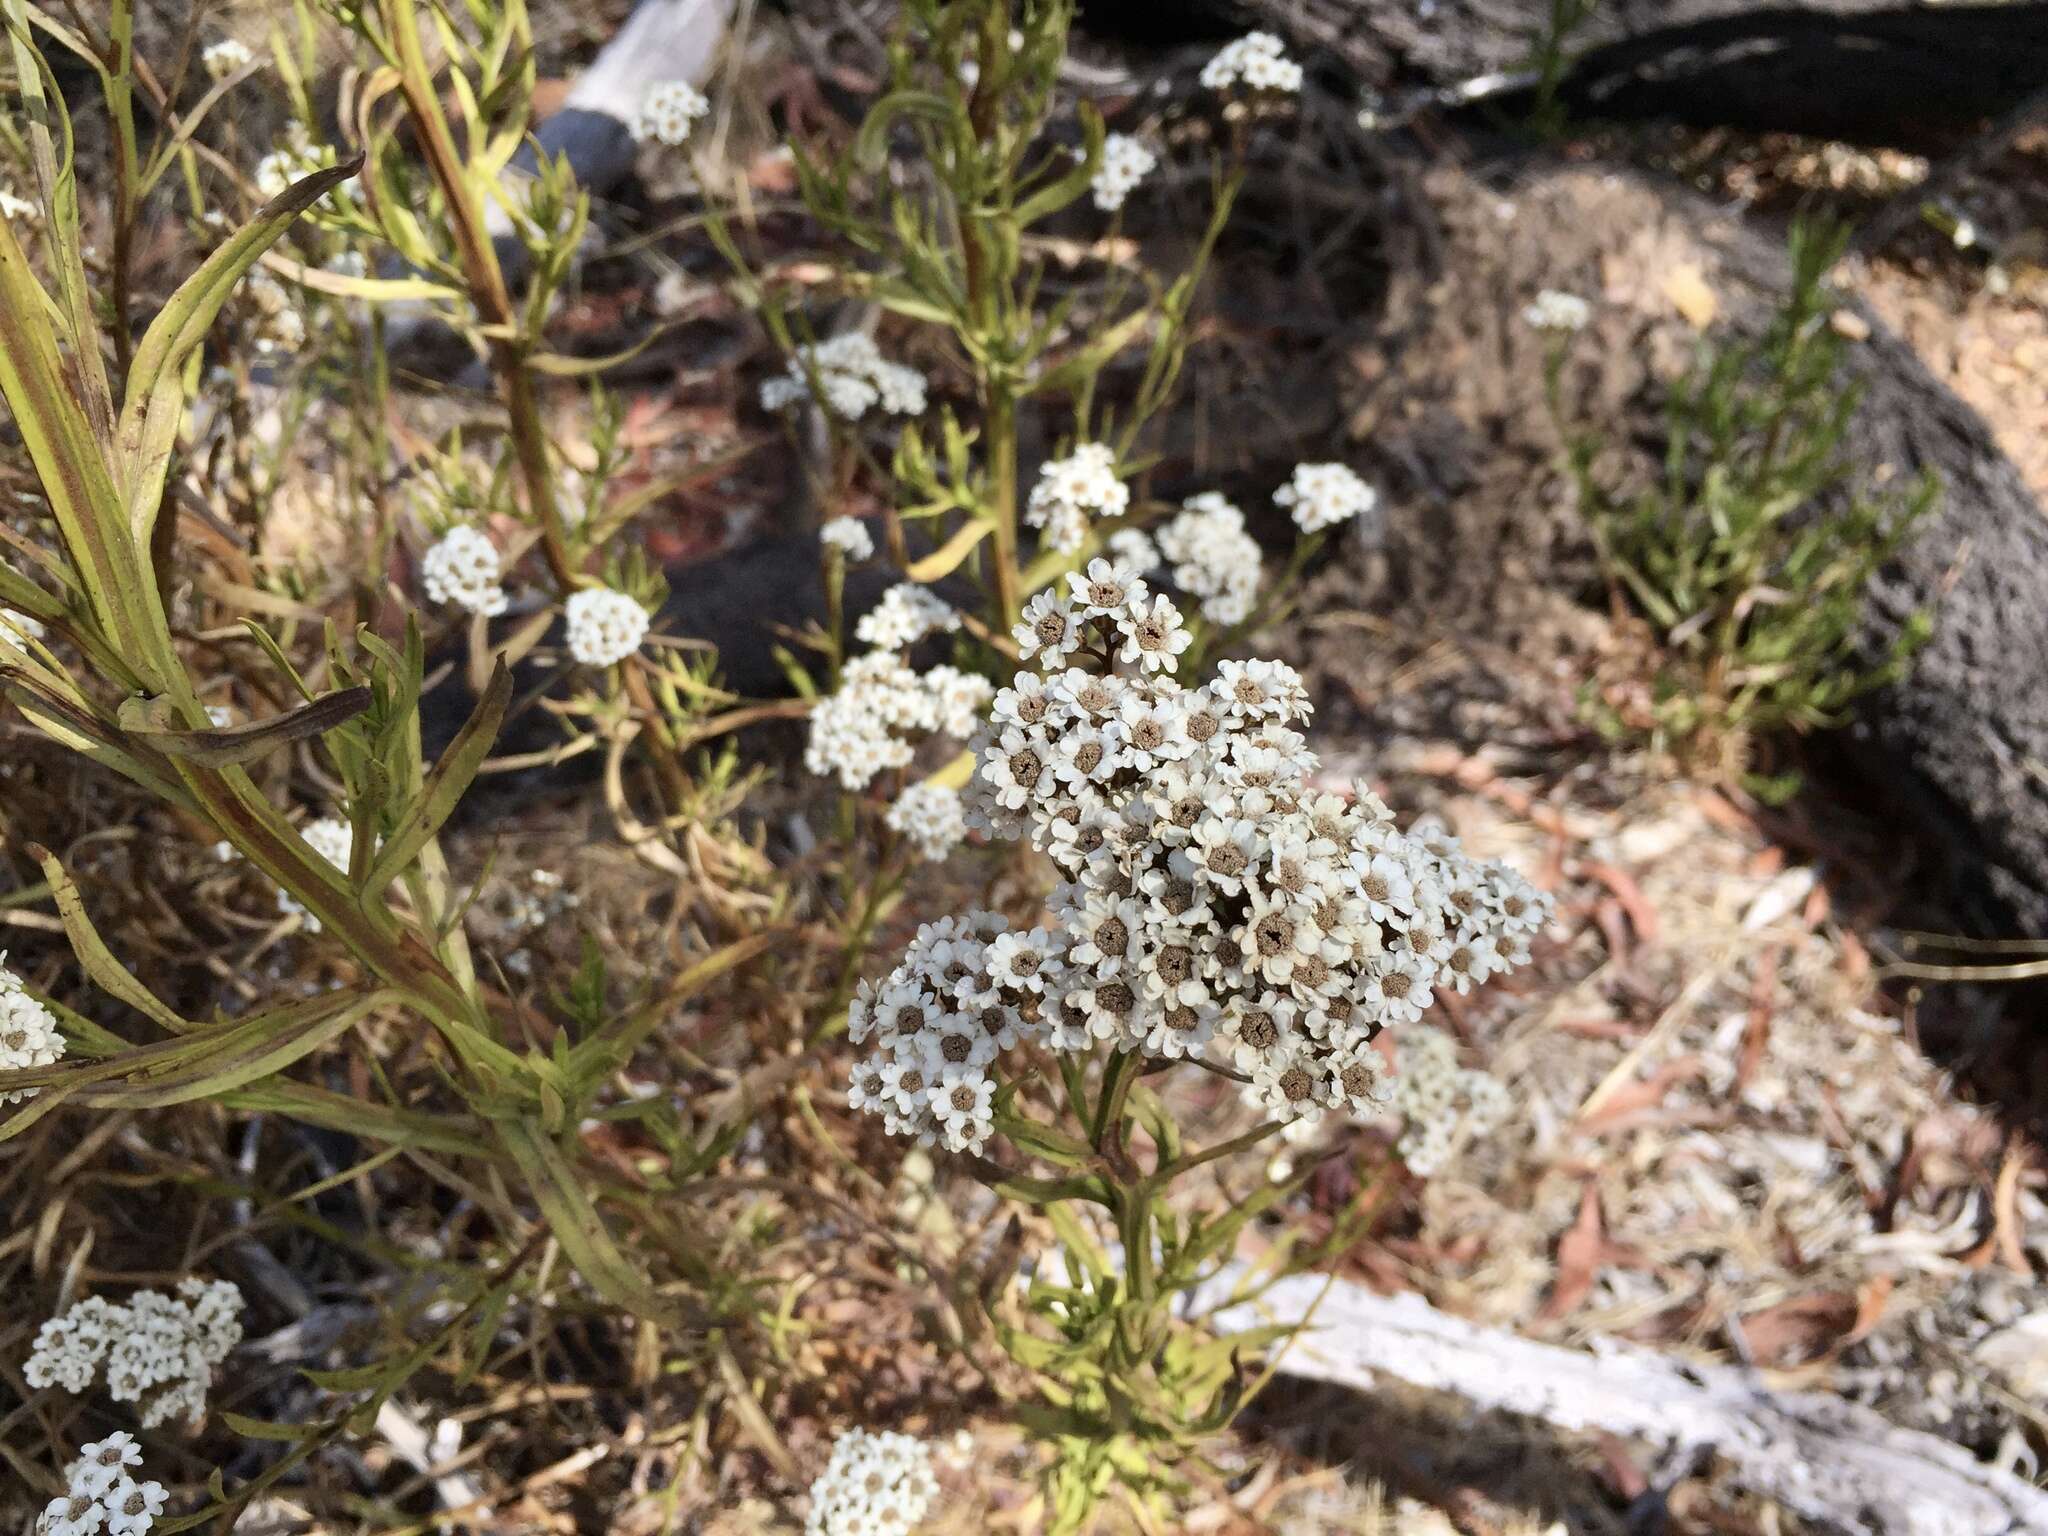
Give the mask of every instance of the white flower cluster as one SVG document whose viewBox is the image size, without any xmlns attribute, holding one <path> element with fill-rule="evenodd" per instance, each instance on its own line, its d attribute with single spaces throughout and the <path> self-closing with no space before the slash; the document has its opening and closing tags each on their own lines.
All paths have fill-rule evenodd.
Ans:
<svg viewBox="0 0 2048 1536">
<path fill-rule="evenodd" d="M 336 868 L 346 872 L 350 865 L 353 849 L 353 830 L 350 822 L 331 816 L 317 819 L 301 829 L 302 839 L 317 853 Z M 304 916 L 307 931 L 317 933 L 323 928 L 320 919 L 311 913 L 287 890 L 280 889 L 277 894 L 277 905 L 282 914 Z"/>
<path fill-rule="evenodd" d="M 124 1305 L 89 1296 L 41 1324 L 23 1374 L 31 1387 L 59 1386 L 73 1394 L 87 1390 L 103 1363 L 109 1394 L 117 1402 L 141 1402 L 141 1424 L 148 1429 L 180 1415 L 195 1423 L 201 1418 L 214 1370 L 241 1340 L 242 1295 L 234 1283 L 189 1277 L 178 1284 L 176 1296 L 150 1290 L 138 1291 Z"/>
<path fill-rule="evenodd" d="M 829 520 L 820 528 L 820 540 L 825 547 L 839 551 L 849 562 L 860 562 L 872 557 L 875 548 L 872 536 L 864 523 L 855 517 L 842 515 Z"/>
<path fill-rule="evenodd" d="M 1255 31 L 1230 43 L 1204 66 L 1200 78 L 1203 87 L 1222 91 L 1241 81 L 1250 91 L 1299 92 L 1303 82 L 1302 66 L 1286 57 L 1281 39 L 1264 31 Z"/>
<path fill-rule="evenodd" d="M 1122 207 L 1128 195 L 1157 165 L 1157 155 L 1140 140 L 1130 135 L 1112 134 L 1104 138 L 1099 168 L 1090 182 L 1095 206 L 1102 211 L 1114 211 Z"/>
<path fill-rule="evenodd" d="M 1441 1030 L 1423 1026 L 1400 1037 L 1394 1108 L 1406 1122 L 1396 1149 L 1411 1171 L 1426 1178 L 1441 1170 L 1461 1140 L 1483 1135 L 1502 1122 L 1510 1106 L 1505 1086 L 1487 1072 L 1459 1067 L 1455 1042 Z"/>
<path fill-rule="evenodd" d="M 253 61 L 254 56 L 250 49 L 238 40 L 228 38 L 216 41 L 203 49 L 201 57 L 202 66 L 209 77 L 215 80 L 224 79 Z"/>
<path fill-rule="evenodd" d="M 267 272 L 257 271 L 244 282 L 241 291 L 254 310 L 254 321 L 248 334 L 257 350 L 266 355 L 280 352 L 291 353 L 303 348 L 307 335 L 305 317 L 294 302 L 292 292 Z"/>
<path fill-rule="evenodd" d="M 711 105 L 705 95 L 685 80 L 656 82 L 646 89 L 631 127 L 632 136 L 639 143 L 654 142 L 673 147 L 686 143 L 696 120 L 708 114 Z"/>
<path fill-rule="evenodd" d="M 856 623 L 855 638 L 879 649 L 901 650 L 933 633 L 958 631 L 960 624 L 958 612 L 924 585 L 904 581 L 889 588 L 878 603 Z"/>
<path fill-rule="evenodd" d="M 136 1482 L 129 1470 L 141 1464 L 143 1454 L 131 1434 L 117 1431 L 100 1441 L 83 1445 L 79 1457 L 66 1468 L 67 1494 L 49 1502 L 39 1516 L 33 1532 L 38 1536 L 145 1536 L 166 1506 L 168 1492 L 155 1480 Z"/>
<path fill-rule="evenodd" d="M 1114 451 L 1106 444 L 1090 443 L 1078 445 L 1068 457 L 1046 462 L 1027 500 L 1024 521 L 1044 531 L 1047 545 L 1055 551 L 1070 552 L 1082 546 L 1091 518 L 1120 516 L 1130 504 L 1130 489 L 1116 476 Z"/>
<path fill-rule="evenodd" d="M 1199 601 L 1202 615 L 1213 623 L 1226 626 L 1242 622 L 1250 615 L 1261 577 L 1262 551 L 1246 530 L 1243 512 L 1218 492 L 1205 492 L 1184 501 L 1184 510 L 1160 530 L 1156 544 L 1164 560 L 1171 563 L 1171 579 L 1182 592 Z"/>
<path fill-rule="evenodd" d="M 0 964 L 0 1071 L 19 1071 L 56 1064 L 65 1053 L 65 1043 L 48 1008 L 27 992 L 18 976 Z M 0 1107 L 32 1097 L 35 1089 L 0 1092 Z"/>
<path fill-rule="evenodd" d="M 1535 329 L 1560 333 L 1574 333 L 1584 328 L 1591 318 L 1591 307 L 1584 298 L 1570 293 L 1547 289 L 1539 292 L 1535 300 L 1522 310 L 1521 315 L 1524 323 Z"/>
<path fill-rule="evenodd" d="M 502 563 L 498 552 L 488 537 L 475 528 L 460 526 L 451 529 L 422 557 L 421 574 L 428 598 L 434 603 L 451 603 L 473 614 L 492 617 L 504 613 L 510 601 L 502 585 Z"/>
<path fill-rule="evenodd" d="M 854 1073 L 849 1102 L 883 1118 L 890 1132 L 977 1152 L 991 1133 L 997 1057 L 1022 1041 L 1078 1052 L 1101 1042 L 1160 1058 L 1226 1053 L 1268 1112 L 1285 1119 L 1383 1107 L 1391 1094 L 1382 1057 L 1371 1043 L 1383 1027 L 1416 1023 L 1441 989 L 1464 990 L 1527 958 L 1529 936 L 1545 922 L 1547 898 L 1504 865 L 1474 862 L 1432 827 L 1404 835 L 1369 790 L 1349 800 L 1309 787 L 1316 762 L 1296 726 L 1311 709 L 1299 676 L 1276 661 L 1224 662 L 1208 685 L 1187 690 L 1152 670 L 1171 671 L 1179 614 L 1102 559 L 1072 579 L 1073 599 L 1034 600 L 1016 637 L 1042 668 L 997 694 L 969 794 L 970 821 L 998 835 L 1028 837 L 1067 877 L 1049 898 L 1046 925 L 1019 933 L 988 912 L 926 925 L 884 982 L 864 983 L 848 1013 L 851 1038 L 875 1044 Z M 1073 657 L 1102 658 L 1101 672 L 1067 666 Z"/>
<path fill-rule="evenodd" d="M 46 627 L 33 617 L 10 608 L 0 607 L 0 644 L 18 643 L 18 639 L 42 640 L 46 633 Z"/>
<path fill-rule="evenodd" d="M 609 666 L 622 661 L 637 652 L 649 628 L 649 616 L 638 599 L 605 586 L 584 587 L 571 595 L 565 606 L 566 643 L 572 657 L 581 664 L 594 667 Z"/>
<path fill-rule="evenodd" d="M 927 781 L 907 787 L 885 815 L 886 824 L 907 839 L 920 856 L 932 860 L 944 859 L 965 840 L 968 830 L 964 805 L 959 792 L 948 786 Z"/>
<path fill-rule="evenodd" d="M 994 690 L 986 679 L 942 664 L 920 675 L 891 650 L 875 650 L 851 662 L 842 670 L 840 688 L 812 711 L 805 761 L 810 773 L 835 777 L 849 792 L 862 790 L 882 771 L 910 765 L 915 747 L 905 733 L 946 735 L 964 740 L 972 734 Z"/>
<path fill-rule="evenodd" d="M 1289 510 L 1294 521 L 1302 533 L 1313 533 L 1372 511 L 1377 503 L 1377 492 L 1343 463 L 1297 464 L 1288 483 L 1274 492 L 1274 503 Z"/>
<path fill-rule="evenodd" d="M 851 1430 L 837 1437 L 826 1469 L 810 1486 L 811 1507 L 804 1536 L 906 1536 L 926 1515 L 938 1492 L 927 1444 L 900 1433 Z"/>
<path fill-rule="evenodd" d="M 320 170 L 334 166 L 338 160 L 333 145 L 314 144 L 305 125 L 295 119 L 287 125 L 284 142 L 257 161 L 252 178 L 257 191 L 266 200 L 277 197 L 296 182 Z"/>
<path fill-rule="evenodd" d="M 777 412 L 800 400 L 811 398 L 813 375 L 823 393 L 822 404 L 835 416 L 853 422 L 878 406 L 886 414 L 913 416 L 921 414 L 927 406 L 927 382 L 915 369 L 885 360 L 871 337 L 856 330 L 817 343 L 801 345 L 783 375 L 763 382 L 759 396 L 764 409 Z"/>
</svg>

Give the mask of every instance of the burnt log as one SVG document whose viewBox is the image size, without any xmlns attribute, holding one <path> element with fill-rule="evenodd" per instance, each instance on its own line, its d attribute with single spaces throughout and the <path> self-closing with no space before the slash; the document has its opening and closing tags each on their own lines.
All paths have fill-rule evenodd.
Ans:
<svg viewBox="0 0 2048 1536">
<path fill-rule="evenodd" d="M 1699 342 L 1700 294 L 1710 295 L 1718 336 L 1756 336 L 1768 322 L 1790 281 L 1784 234 L 1635 170 L 1538 162 L 1471 170 L 1440 164 L 1423 177 L 1413 216 L 1434 226 L 1428 267 L 1395 274 L 1380 334 L 1351 398 L 1352 427 L 1388 498 L 1383 545 L 1359 550 L 1324 598 L 1390 616 L 1396 633 L 1514 637 L 1557 624 L 1559 595 L 1597 593 L 1595 562 L 1559 457 L 1561 443 L 1543 392 L 1547 338 L 1520 321 L 1519 309 L 1545 287 L 1591 298 L 1594 319 L 1571 343 L 1562 383 L 1566 415 L 1603 433 L 1606 477 L 1653 476 L 1664 451 L 1665 399 Z M 1903 484 L 1930 470 L 1942 485 L 1939 502 L 1905 552 L 1871 586 L 1864 646 L 1875 657 L 1914 612 L 1930 612 L 1934 633 L 1903 680 L 1864 699 L 1838 753 L 1898 818 L 1894 864 L 1921 914 L 1982 935 L 2048 935 L 2048 519 L 1986 425 L 1845 287 L 1838 327 L 1859 339 L 1847 349 L 1844 382 L 1861 390 L 1847 448 L 1865 485 Z"/>
<path fill-rule="evenodd" d="M 1569 36 L 1571 64 L 1558 101 L 1574 119 L 1655 120 L 1756 131 L 1785 131 L 1941 154 L 2020 104 L 2048 78 L 2048 5 L 2032 3 L 1956 5 L 1902 4 L 1897 0 L 1607 0 Z M 1213 0 L 1190 9 L 1186 35 L 1205 33 L 1220 22 L 1261 26 L 1284 35 L 1307 60 L 1327 66 L 1378 99 L 1383 114 L 1399 117 L 1423 104 L 1468 105 L 1511 122 L 1525 116 L 1531 101 L 1528 70 L 1552 19 L 1549 0 Z M 1088 14 L 1104 27 L 1153 8 L 1097 3 Z"/>
</svg>

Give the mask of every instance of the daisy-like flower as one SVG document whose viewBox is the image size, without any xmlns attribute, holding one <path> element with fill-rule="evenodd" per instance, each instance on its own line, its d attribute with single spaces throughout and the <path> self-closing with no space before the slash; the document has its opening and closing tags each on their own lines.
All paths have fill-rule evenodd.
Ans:
<svg viewBox="0 0 2048 1536">
<path fill-rule="evenodd" d="M 639 650 L 649 628 L 649 616 L 639 601 L 629 595 L 600 585 L 578 589 L 564 605 L 567 628 L 566 644 L 572 657 L 580 664 L 593 667 L 607 667 L 623 661 Z"/>
<path fill-rule="evenodd" d="M 979 1154 L 994 1128 L 992 1100 L 996 1084 L 979 1065 L 947 1066 L 936 1085 L 931 1102 L 941 1127 L 941 1139 L 949 1150 Z"/>
<path fill-rule="evenodd" d="M 1257 828 L 1249 821 L 1222 815 L 1205 814 L 1195 827 L 1185 849 L 1175 858 L 1184 860 L 1187 870 L 1225 896 L 1235 896 L 1246 889 L 1246 882 L 1255 870 L 1259 844 Z"/>
<path fill-rule="evenodd" d="M 102 1501 L 107 1513 L 106 1536 L 145 1536 L 167 1504 L 167 1490 L 155 1480 L 137 1482 L 124 1476 Z"/>
<path fill-rule="evenodd" d="M 1085 572 L 1070 573 L 1067 578 L 1072 598 L 1083 618 L 1100 617 L 1119 620 L 1125 617 L 1126 610 L 1145 601 L 1147 594 L 1144 580 L 1130 576 L 1107 559 L 1098 558 L 1090 562 Z"/>
<path fill-rule="evenodd" d="M 1373 511 L 1378 502 L 1377 492 L 1346 465 L 1332 463 L 1297 465 L 1289 482 L 1274 493 L 1274 503 L 1289 510 L 1298 528 L 1306 535 Z"/>
<path fill-rule="evenodd" d="M 669 80 L 650 85 L 645 92 L 632 122 L 631 131 L 637 143 L 653 142 L 672 147 L 680 146 L 687 142 L 694 123 L 710 111 L 710 103 L 703 93 L 685 80 Z"/>
<path fill-rule="evenodd" d="M 1117 617 L 1117 628 L 1124 641 L 1116 654 L 1125 664 L 1136 663 L 1151 672 L 1171 672 L 1177 670 L 1180 655 L 1192 642 L 1193 637 L 1184 627 L 1179 611 L 1165 595 L 1159 593 L 1148 602 L 1142 595 L 1133 598 Z M 1142 583 L 1132 582 L 1133 588 L 1142 594 Z"/>
<path fill-rule="evenodd" d="M 1140 140 L 1124 134 L 1110 134 L 1103 141 L 1100 164 L 1091 184 L 1095 206 L 1102 211 L 1114 211 L 1121 208 L 1128 195 L 1157 166 L 1157 156 Z"/>
<path fill-rule="evenodd" d="M 1164 697 L 1136 691 L 1126 695 L 1118 709 L 1117 724 L 1126 763 L 1143 771 L 1188 757 L 1195 749 L 1185 732 L 1185 708 L 1176 697 Z"/>
<path fill-rule="evenodd" d="M 871 534 L 864 523 L 851 516 L 839 516 L 827 521 L 820 530 L 820 541 L 826 548 L 838 551 L 850 562 L 857 563 L 871 558 L 875 548 Z"/>
<path fill-rule="evenodd" d="M 1080 623 L 1071 603 L 1050 588 L 1035 595 L 1023 608 L 1020 621 L 1013 630 L 1022 658 L 1048 670 L 1063 667 L 1080 643 Z"/>
<path fill-rule="evenodd" d="M 1053 779 L 1053 766 L 1043 741 L 1011 726 L 1002 732 L 994 751 L 982 753 L 978 776 L 1002 807 L 1015 811 L 1044 793 Z"/>
<path fill-rule="evenodd" d="M 428 598 L 435 603 L 451 603 L 471 613 L 487 617 L 501 615 L 510 602 L 502 586 L 502 568 L 499 553 L 488 537 L 474 528 L 463 526 L 450 529 L 422 558 L 421 575 Z"/>
<path fill-rule="evenodd" d="M 986 964 L 989 974 L 999 986 L 1034 992 L 1043 991 L 1045 970 L 1055 951 L 1054 936 L 1047 930 L 1040 928 L 1023 933 L 1009 932 L 998 936 L 988 947 Z"/>
<path fill-rule="evenodd" d="M 1520 315 L 1525 324 L 1536 330 L 1565 334 L 1581 331 L 1591 318 L 1591 307 L 1585 299 L 1577 295 L 1552 289 L 1546 289 L 1539 292 L 1534 301 L 1524 307 Z"/>
</svg>

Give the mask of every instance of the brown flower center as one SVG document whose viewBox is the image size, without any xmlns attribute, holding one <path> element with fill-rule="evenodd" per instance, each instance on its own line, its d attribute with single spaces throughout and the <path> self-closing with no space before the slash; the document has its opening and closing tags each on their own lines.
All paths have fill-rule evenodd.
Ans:
<svg viewBox="0 0 2048 1536">
<path fill-rule="evenodd" d="M 1043 614 L 1036 622 L 1034 629 L 1035 637 L 1041 645 L 1058 647 L 1062 643 L 1067 632 L 1067 622 L 1064 614 L 1056 611 Z"/>
<path fill-rule="evenodd" d="M 1186 727 L 1190 739 L 1199 744 L 1206 742 L 1215 736 L 1220 727 L 1220 721 L 1214 713 L 1206 709 L 1198 709 L 1189 716 Z"/>
<path fill-rule="evenodd" d="M 1381 978 L 1381 989 L 1385 996 L 1397 999 L 1406 999 L 1413 991 L 1413 980 L 1405 971 L 1393 970 Z"/>
<path fill-rule="evenodd" d="M 1278 1039 L 1278 1027 L 1271 1013 L 1263 1010 L 1254 1010 L 1246 1014 L 1239 1032 L 1244 1043 L 1255 1049 L 1263 1050 L 1275 1044 Z"/>
<path fill-rule="evenodd" d="M 1099 766 L 1103 758 L 1103 750 L 1099 744 L 1091 741 L 1082 743 L 1074 754 L 1075 765 L 1085 775 L 1092 775 Z"/>
<path fill-rule="evenodd" d="M 1295 931 L 1293 923 L 1283 913 L 1275 912 L 1264 916 L 1255 924 L 1253 932 L 1255 944 L 1260 954 L 1269 957 L 1278 955 L 1292 948 Z"/>
<path fill-rule="evenodd" d="M 1155 961 L 1155 968 L 1160 977 L 1170 985 L 1177 985 L 1188 979 L 1193 970 L 1193 954 L 1186 946 L 1170 945 L 1160 949 Z"/>
<path fill-rule="evenodd" d="M 1313 1089 L 1313 1079 L 1305 1069 L 1297 1066 L 1289 1069 L 1279 1080 L 1279 1087 L 1284 1097 L 1291 1103 L 1302 1103 L 1311 1096 Z"/>
<path fill-rule="evenodd" d="M 951 1064 L 960 1064 L 966 1062 L 972 1054 L 972 1043 L 963 1035 L 948 1032 L 942 1039 L 940 1049 L 942 1057 Z"/>
<path fill-rule="evenodd" d="M 1096 946 L 1105 954 L 1121 955 L 1128 949 L 1129 933 L 1127 924 L 1119 917 L 1111 916 L 1098 925 L 1096 936 Z"/>
<path fill-rule="evenodd" d="M 1233 842 L 1224 842 L 1212 849 L 1207 858 L 1207 867 L 1211 872 L 1228 877 L 1235 877 L 1243 872 L 1247 864 L 1247 857 L 1241 848 Z"/>
<path fill-rule="evenodd" d="M 1341 1074 L 1341 1083 L 1347 1097 L 1358 1098 L 1369 1097 L 1376 1083 L 1376 1075 L 1363 1063 L 1355 1063 L 1346 1067 Z"/>
<path fill-rule="evenodd" d="M 1097 989 L 1095 995 L 1098 1006 L 1104 1011 L 1118 1017 L 1127 1016 L 1135 1006 L 1136 998 L 1129 986 L 1121 981 L 1112 981 Z"/>
<path fill-rule="evenodd" d="M 1026 748 L 1015 753 L 1009 760 L 1009 766 L 1012 777 L 1019 785 L 1029 789 L 1035 788 L 1042 772 L 1042 760 L 1034 749 Z"/>
</svg>

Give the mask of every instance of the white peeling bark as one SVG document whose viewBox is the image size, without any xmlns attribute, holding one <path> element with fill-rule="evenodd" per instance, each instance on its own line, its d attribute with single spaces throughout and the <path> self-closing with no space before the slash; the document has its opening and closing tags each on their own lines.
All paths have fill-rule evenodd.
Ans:
<svg viewBox="0 0 2048 1536">
<path fill-rule="evenodd" d="M 1894 1425 L 1872 1410 L 1825 1393 L 1776 1394 L 1739 1368 L 1684 1363 L 1637 1347 L 1609 1344 L 1591 1353 L 1546 1345 L 1449 1316 L 1413 1294 L 1385 1298 L 1339 1279 L 1322 1299 L 1324 1277 L 1300 1276 L 1280 1282 L 1255 1304 L 1225 1308 L 1211 1319 L 1220 1332 L 1233 1332 L 1314 1315 L 1311 1327 L 1286 1350 L 1279 1370 L 1294 1377 L 1370 1391 L 1382 1375 L 1458 1398 L 1474 1408 L 1525 1415 L 1566 1431 L 1604 1431 L 1672 1448 L 1710 1450 L 1743 1485 L 1823 1530 L 1857 1536 L 2007 1536 L 2048 1531 L 2048 1493 L 1980 1461 L 1952 1442 Z"/>
</svg>

